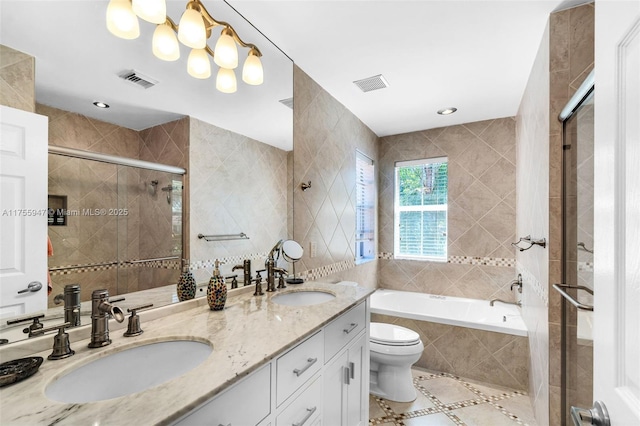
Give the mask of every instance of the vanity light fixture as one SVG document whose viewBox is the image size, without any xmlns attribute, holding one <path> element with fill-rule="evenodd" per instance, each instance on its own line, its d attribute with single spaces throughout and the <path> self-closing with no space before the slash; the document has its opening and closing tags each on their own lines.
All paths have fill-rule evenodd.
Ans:
<svg viewBox="0 0 640 426">
<path fill-rule="evenodd" d="M 94 103 L 93 101 L 93 105 L 99 108 L 105 109 L 110 107 L 109 105 L 103 102 L 99 101 L 95 101 Z"/>
<path fill-rule="evenodd" d="M 214 19 L 200 0 L 191 0 L 187 2 L 186 9 L 182 15 L 178 26 L 166 13 L 166 0 L 110 0 L 107 10 L 106 21 L 108 30 L 119 38 L 134 39 L 140 35 L 138 17 L 157 25 L 153 35 L 152 46 L 153 54 L 161 60 L 174 61 L 180 58 L 180 49 L 178 41 L 192 49 L 189 55 L 187 66 L 188 73 L 195 78 L 205 79 L 211 77 L 211 66 L 209 56 L 213 58 L 215 64 L 220 67 L 217 73 L 216 88 L 223 93 L 234 93 L 238 88 L 234 69 L 238 67 L 238 45 L 249 49 L 242 71 L 242 80 L 249 85 L 259 85 L 263 83 L 264 77 L 260 50 L 253 44 L 244 42 L 229 23 Z M 219 26 L 223 28 L 213 50 L 206 44 L 213 28 Z"/>
<path fill-rule="evenodd" d="M 453 107 L 449 107 L 438 110 L 437 113 L 440 115 L 449 115 L 455 113 L 457 110 L 457 108 Z"/>
</svg>

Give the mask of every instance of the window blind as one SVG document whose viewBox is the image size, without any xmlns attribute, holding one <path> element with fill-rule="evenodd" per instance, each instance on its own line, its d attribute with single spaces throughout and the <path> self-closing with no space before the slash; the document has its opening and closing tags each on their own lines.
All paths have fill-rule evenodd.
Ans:
<svg viewBox="0 0 640 426">
<path fill-rule="evenodd" d="M 446 156 L 432 159 L 416 160 L 396 163 L 395 174 L 396 185 L 395 196 L 395 210 L 394 215 L 396 232 L 394 234 L 395 245 L 394 249 L 396 257 L 420 258 L 424 259 L 447 260 L 447 208 L 448 186 L 448 165 Z"/>
<path fill-rule="evenodd" d="M 356 262 L 373 259 L 375 255 L 375 197 L 374 174 L 374 165 L 372 160 L 358 151 L 356 153 Z"/>
</svg>

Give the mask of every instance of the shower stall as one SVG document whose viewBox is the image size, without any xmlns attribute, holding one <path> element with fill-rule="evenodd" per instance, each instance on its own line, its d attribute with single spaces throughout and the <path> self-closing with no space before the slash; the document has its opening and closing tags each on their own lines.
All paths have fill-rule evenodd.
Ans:
<svg viewBox="0 0 640 426">
<path fill-rule="evenodd" d="M 53 250 L 48 262 L 53 289 L 50 298 L 50 308 L 55 294 L 62 293 L 65 284 L 80 283 L 82 300 L 90 299 L 92 290 L 106 288 L 112 296 L 177 283 L 180 273 L 183 255 L 183 234 L 182 197 L 184 169 L 120 157 L 51 146 L 49 152 L 48 196 L 49 200 L 48 232 Z"/>
<path fill-rule="evenodd" d="M 594 75 L 593 70 L 569 102 L 559 117 L 563 124 L 563 210 L 562 284 L 557 284 L 553 287 L 562 294 L 562 374 L 562 414 L 563 424 L 572 424 L 572 407 L 575 415 L 576 407 L 591 407 L 593 399 L 593 342 L 592 333 L 594 252 L 593 248 L 594 194 Z"/>
</svg>

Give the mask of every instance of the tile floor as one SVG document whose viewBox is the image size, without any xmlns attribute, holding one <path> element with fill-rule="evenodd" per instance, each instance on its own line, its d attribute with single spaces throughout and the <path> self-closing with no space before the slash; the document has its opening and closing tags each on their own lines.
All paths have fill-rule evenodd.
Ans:
<svg viewBox="0 0 640 426">
<path fill-rule="evenodd" d="M 412 371 L 418 399 L 409 403 L 400 403 L 390 401 L 370 395 L 370 426 L 401 426 L 434 425 L 501 426 L 522 425 L 537 426 L 528 395 L 523 392 L 494 387 L 469 381 L 447 373 L 436 373 L 414 367 Z"/>
</svg>

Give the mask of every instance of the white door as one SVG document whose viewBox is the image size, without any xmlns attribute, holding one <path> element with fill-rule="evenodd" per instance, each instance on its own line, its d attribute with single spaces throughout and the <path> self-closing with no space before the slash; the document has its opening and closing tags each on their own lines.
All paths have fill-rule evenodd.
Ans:
<svg viewBox="0 0 640 426">
<path fill-rule="evenodd" d="M 47 303 L 47 180 L 48 122 L 47 117 L 0 105 L 0 284 L 0 318 L 12 317 L 46 309 Z M 27 289 L 30 283 L 40 283 L 41 289 L 36 292 L 37 284 L 31 284 L 31 290 L 19 294 L 19 291 Z"/>
<path fill-rule="evenodd" d="M 613 426 L 640 426 L 640 0 L 618 1 L 596 1 L 595 14 L 595 131 L 594 270 L 595 290 L 594 307 L 594 399 L 605 403 Z"/>
</svg>

